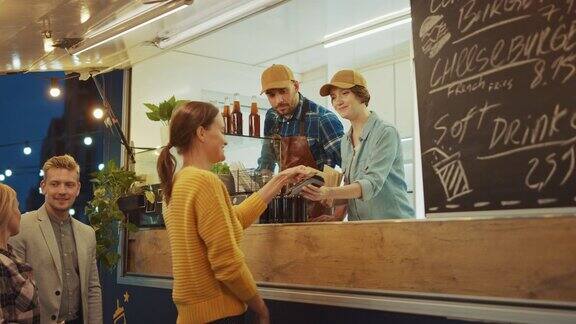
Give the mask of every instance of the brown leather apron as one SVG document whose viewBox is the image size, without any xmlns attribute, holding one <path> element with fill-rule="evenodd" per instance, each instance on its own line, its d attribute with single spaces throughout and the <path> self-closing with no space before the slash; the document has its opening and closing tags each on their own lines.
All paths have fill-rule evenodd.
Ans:
<svg viewBox="0 0 576 324">
<path fill-rule="evenodd" d="M 312 153 L 307 139 L 306 132 L 305 116 L 308 110 L 306 105 L 303 105 L 299 121 L 299 136 L 280 137 L 280 145 L 281 154 L 280 169 L 283 170 L 300 165 L 311 167 L 318 170 L 319 169 L 316 161 Z M 323 205 L 318 202 L 310 202 L 308 205 L 308 219 L 314 218 L 330 212 Z M 275 134 L 279 134 L 279 122 L 276 126 Z"/>
</svg>

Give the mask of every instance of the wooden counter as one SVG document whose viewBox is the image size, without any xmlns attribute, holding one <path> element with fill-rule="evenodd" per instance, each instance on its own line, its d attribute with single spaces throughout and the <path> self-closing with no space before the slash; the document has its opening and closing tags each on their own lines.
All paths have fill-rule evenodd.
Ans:
<svg viewBox="0 0 576 324">
<path fill-rule="evenodd" d="M 248 264 L 257 281 L 276 284 L 291 284 L 349 289 L 353 288 L 405 292 L 432 293 L 570 302 L 576 302 L 576 216 L 556 217 L 440 220 L 412 220 L 310 224 L 295 224 L 255 225 L 246 231 L 242 246 Z M 171 268 L 168 241 L 165 230 L 145 230 L 130 235 L 131 259 L 129 263 L 131 272 L 153 275 L 169 276 Z"/>
</svg>

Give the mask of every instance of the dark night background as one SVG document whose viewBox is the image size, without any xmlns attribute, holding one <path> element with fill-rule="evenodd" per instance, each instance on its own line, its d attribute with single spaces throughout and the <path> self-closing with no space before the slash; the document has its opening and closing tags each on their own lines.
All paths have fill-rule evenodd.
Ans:
<svg viewBox="0 0 576 324">
<path fill-rule="evenodd" d="M 64 78 L 64 72 L 48 72 L 46 73 L 38 73 L 7 75 L 0 77 L 0 110 L 3 117 L 0 121 L 0 128 L 2 136 L 0 136 L 0 171 L 2 175 L 8 167 L 13 171 L 13 176 L 5 178 L 4 182 L 14 188 L 18 194 L 21 212 L 29 210 L 26 204 L 27 198 L 31 190 L 38 192 L 38 185 L 40 180 L 39 173 L 41 166 L 41 149 L 45 137 L 52 120 L 63 117 L 65 101 L 63 93 L 59 98 L 53 98 L 48 94 L 50 77 Z M 28 141 L 33 153 L 27 156 L 23 154 L 24 141 Z"/>
<path fill-rule="evenodd" d="M 98 165 L 118 155 L 119 151 L 118 142 L 105 127 L 102 120 L 95 119 L 92 115 L 92 110 L 102 102 L 92 79 L 80 81 L 77 74 L 65 74 L 61 72 L 49 72 L 7 75 L 0 77 L 0 109 L 4 117 L 0 121 L 1 136 L 0 141 L 0 172 L 4 173 L 6 169 L 11 169 L 14 174 L 3 181 L 17 191 L 21 212 L 37 209 L 43 202 L 43 197 L 38 190 L 41 179 L 39 173 L 43 163 L 52 155 L 71 154 L 78 162 L 81 169 L 82 190 L 74 205 L 77 218 L 86 222 L 83 211 L 86 203 L 91 198 L 92 190 L 89 180 L 93 172 L 98 170 Z M 96 77 L 103 85 L 105 94 L 116 112 L 121 114 L 122 96 L 122 72 L 118 71 Z M 51 77 L 58 78 L 62 94 L 55 99 L 48 94 Z M 23 149 L 27 141 L 32 149 L 32 154 L 24 156 Z M 93 143 L 89 146 L 84 145 L 83 140 L 86 136 L 92 137 Z"/>
</svg>

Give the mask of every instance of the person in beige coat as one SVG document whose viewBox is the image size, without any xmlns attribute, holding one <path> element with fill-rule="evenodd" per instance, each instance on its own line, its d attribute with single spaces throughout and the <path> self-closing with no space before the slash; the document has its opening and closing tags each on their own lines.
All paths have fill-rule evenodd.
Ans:
<svg viewBox="0 0 576 324">
<path fill-rule="evenodd" d="M 14 254 L 32 266 L 38 288 L 41 324 L 63 323 L 78 324 L 102 324 L 102 310 L 101 289 L 97 267 L 95 231 L 90 227 L 71 217 L 69 211 L 80 191 L 79 166 L 70 155 L 51 157 L 43 166 L 44 178 L 41 183 L 41 188 L 45 198 L 45 204 L 37 210 L 22 215 L 20 233 L 10 239 L 9 243 L 13 248 Z"/>
</svg>

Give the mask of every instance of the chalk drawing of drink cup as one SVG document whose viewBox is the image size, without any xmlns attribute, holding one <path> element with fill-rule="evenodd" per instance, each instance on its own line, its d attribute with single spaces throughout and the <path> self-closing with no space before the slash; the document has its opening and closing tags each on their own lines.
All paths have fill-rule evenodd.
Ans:
<svg viewBox="0 0 576 324">
<path fill-rule="evenodd" d="M 441 156 L 440 161 L 434 163 L 432 166 L 435 173 L 439 178 L 447 198 L 447 201 L 451 201 L 458 197 L 464 196 L 473 191 L 470 187 L 462 161 L 460 159 L 460 152 L 450 155 L 437 148 L 432 148 L 423 154 L 432 153 L 437 153 L 436 156 Z"/>
<path fill-rule="evenodd" d="M 431 58 L 435 57 L 451 37 L 451 35 L 447 28 L 446 24 L 443 20 L 443 15 L 434 15 L 426 18 L 422 23 L 419 32 L 419 36 L 421 41 L 422 47 L 422 51 L 426 54 Z"/>
</svg>

